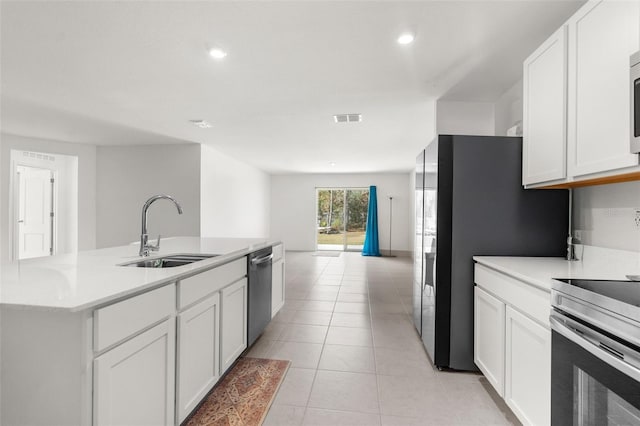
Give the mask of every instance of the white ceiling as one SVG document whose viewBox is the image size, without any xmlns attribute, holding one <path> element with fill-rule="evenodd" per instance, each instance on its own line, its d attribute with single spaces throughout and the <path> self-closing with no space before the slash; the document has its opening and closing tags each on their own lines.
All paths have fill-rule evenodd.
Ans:
<svg viewBox="0 0 640 426">
<path fill-rule="evenodd" d="M 295 1 L 226 1 L 123 1 L 13 2 L 1 1 L 1 70 L 2 131 L 20 135 L 94 144 L 205 143 L 271 173 L 308 172 L 385 172 L 410 170 L 416 154 L 434 131 L 433 101 L 438 98 L 471 101 L 494 101 L 521 77 L 521 61 L 579 7 L 582 1 Z M 363 113 L 363 123 L 334 124 L 333 113 Z M 400 33 L 409 30 L 417 35 L 414 44 L 400 47 L 395 40 Z M 216 61 L 206 54 L 210 46 L 220 46 L 229 52 L 224 61 Z M 211 129 L 198 129 L 187 121 L 201 118 L 213 124 Z"/>
</svg>

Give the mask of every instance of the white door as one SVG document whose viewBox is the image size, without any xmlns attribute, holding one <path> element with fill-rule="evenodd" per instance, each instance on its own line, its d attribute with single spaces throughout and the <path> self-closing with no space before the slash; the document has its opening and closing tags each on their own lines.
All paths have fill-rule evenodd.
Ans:
<svg viewBox="0 0 640 426">
<path fill-rule="evenodd" d="M 219 308 L 220 302 L 219 293 L 216 293 L 178 315 L 178 369 L 177 373 L 178 383 L 177 407 L 178 423 L 182 422 L 200 402 L 219 379 Z"/>
<path fill-rule="evenodd" d="M 550 424 L 551 376 L 551 332 L 547 329 L 519 312 L 507 306 L 505 314 L 506 320 L 506 351 L 505 374 L 505 389 L 504 398 L 507 404 L 523 424 L 538 425 L 542 426 Z"/>
<path fill-rule="evenodd" d="M 52 255 L 53 248 L 53 174 L 51 170 L 25 166 L 17 166 L 18 198 L 18 230 L 17 234 L 18 246 L 18 258 L 22 259 Z"/>
<path fill-rule="evenodd" d="M 174 424 L 175 388 L 175 319 L 173 317 L 97 357 L 94 361 L 94 425 L 135 425 L 139 426 L 148 425 L 158 426 Z"/>
</svg>

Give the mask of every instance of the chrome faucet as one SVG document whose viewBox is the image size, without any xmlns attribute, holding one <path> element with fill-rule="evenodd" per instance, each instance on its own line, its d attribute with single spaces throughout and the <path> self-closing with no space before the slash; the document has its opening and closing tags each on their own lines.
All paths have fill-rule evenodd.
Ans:
<svg viewBox="0 0 640 426">
<path fill-rule="evenodd" d="M 566 260 L 573 261 L 580 260 L 577 255 L 576 248 L 577 245 L 581 244 L 581 241 L 575 237 L 575 233 L 573 229 L 573 189 L 569 188 L 569 214 L 568 221 L 569 225 L 568 230 L 567 245 L 567 249 Z"/>
<path fill-rule="evenodd" d="M 149 256 L 150 251 L 155 251 L 159 250 L 161 237 L 159 234 L 155 245 L 148 244 L 147 221 L 147 212 L 152 203 L 159 199 L 167 199 L 173 202 L 177 208 L 179 214 L 183 213 L 181 205 L 172 197 L 168 195 L 163 195 L 161 194 L 150 197 L 144 204 L 142 208 L 142 224 L 139 255 L 144 257 Z"/>
</svg>

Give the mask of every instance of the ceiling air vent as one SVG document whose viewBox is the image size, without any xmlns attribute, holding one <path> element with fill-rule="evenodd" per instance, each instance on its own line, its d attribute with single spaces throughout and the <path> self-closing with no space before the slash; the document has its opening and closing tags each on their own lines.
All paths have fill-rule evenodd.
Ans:
<svg viewBox="0 0 640 426">
<path fill-rule="evenodd" d="M 335 123 L 344 123 L 357 122 L 361 122 L 362 120 L 362 114 L 356 113 L 358 114 L 355 113 L 351 114 L 338 114 L 333 116 L 334 118 Z"/>
<path fill-rule="evenodd" d="M 190 123 L 197 127 L 204 129 L 211 128 L 212 126 L 212 125 L 204 120 L 189 120 Z"/>
</svg>

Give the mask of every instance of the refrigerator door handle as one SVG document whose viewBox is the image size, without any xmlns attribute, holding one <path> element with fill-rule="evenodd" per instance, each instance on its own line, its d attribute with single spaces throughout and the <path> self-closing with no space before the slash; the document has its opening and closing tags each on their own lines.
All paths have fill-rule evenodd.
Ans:
<svg viewBox="0 0 640 426">
<path fill-rule="evenodd" d="M 434 253 L 433 260 L 433 269 L 432 273 L 433 277 L 432 276 L 433 282 L 433 291 L 435 296 L 436 290 L 436 265 L 437 253 Z"/>
<path fill-rule="evenodd" d="M 436 265 L 437 253 L 433 253 L 433 257 L 429 257 L 425 256 L 425 262 L 433 260 L 432 261 L 432 284 L 430 285 L 432 288 L 435 295 L 436 285 Z M 422 285 L 422 290 L 423 292 L 426 288 L 427 284 L 427 280 L 425 279 L 424 278 Z"/>
</svg>

